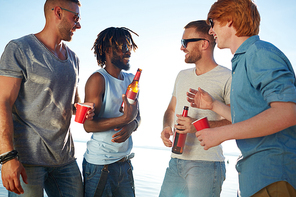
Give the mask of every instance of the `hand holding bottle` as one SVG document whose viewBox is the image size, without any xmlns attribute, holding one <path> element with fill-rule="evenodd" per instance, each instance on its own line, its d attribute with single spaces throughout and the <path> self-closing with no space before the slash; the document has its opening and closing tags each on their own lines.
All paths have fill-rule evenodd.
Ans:
<svg viewBox="0 0 296 197">
<path fill-rule="evenodd" d="M 127 98 L 129 103 L 131 104 L 134 103 L 134 102 L 137 98 L 139 91 L 139 80 L 141 75 L 142 69 L 138 69 L 136 75 L 135 75 L 133 80 L 131 84 L 129 84 L 128 88 L 127 86 L 126 94 L 125 94 Z M 123 101 L 119 110 L 121 112 L 125 111 L 124 110 L 124 103 Z"/>
<path fill-rule="evenodd" d="M 124 117 L 126 124 L 130 123 L 132 121 L 137 117 L 138 111 L 138 103 L 137 98 L 134 103 L 130 104 L 127 99 L 126 95 L 123 94 L 122 97 L 124 105 L 123 117 Z"/>
<path fill-rule="evenodd" d="M 189 117 L 190 116 L 185 117 L 181 115 L 178 114 L 176 115 L 178 119 L 177 120 L 177 124 L 175 125 L 175 129 L 176 129 L 178 133 L 184 134 L 189 133 L 195 133 L 196 131 L 195 127 L 192 124 L 196 119 Z"/>
<path fill-rule="evenodd" d="M 174 137 L 174 141 L 173 145 L 172 152 L 176 154 L 182 154 L 183 152 L 183 151 L 185 144 L 187 134 L 186 133 L 184 134 L 180 134 L 182 133 L 175 132 Z M 187 117 L 188 113 L 188 108 L 189 108 L 188 106 L 184 106 L 183 112 L 182 115 L 183 117 Z M 179 130 L 181 130 L 180 128 Z"/>
</svg>

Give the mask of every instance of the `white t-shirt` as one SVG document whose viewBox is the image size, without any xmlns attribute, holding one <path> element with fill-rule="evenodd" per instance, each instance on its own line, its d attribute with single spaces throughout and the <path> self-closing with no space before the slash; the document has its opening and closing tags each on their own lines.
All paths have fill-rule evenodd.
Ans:
<svg viewBox="0 0 296 197">
<path fill-rule="evenodd" d="M 176 98 L 175 121 L 175 125 L 177 119 L 176 114 L 182 114 L 184 106 L 189 106 L 188 116 L 192 118 L 201 119 L 199 118 L 207 117 L 209 121 L 218 121 L 224 118 L 210 110 L 204 110 L 190 107 L 187 97 L 186 92 L 188 92 L 190 88 L 198 90 L 198 86 L 199 87 L 206 91 L 214 98 L 226 104 L 230 104 L 231 74 L 231 70 L 219 65 L 207 73 L 200 75 L 196 75 L 195 70 L 197 69 L 192 68 L 180 71 L 177 77 L 175 82 L 173 94 Z M 176 154 L 172 153 L 171 157 L 180 159 L 189 160 L 221 161 L 224 161 L 223 151 L 221 145 L 213 147 L 208 150 L 204 150 L 204 147 L 200 145 L 199 141 L 195 135 L 195 133 L 188 133 L 187 136 L 183 153 L 181 154 Z"/>
</svg>

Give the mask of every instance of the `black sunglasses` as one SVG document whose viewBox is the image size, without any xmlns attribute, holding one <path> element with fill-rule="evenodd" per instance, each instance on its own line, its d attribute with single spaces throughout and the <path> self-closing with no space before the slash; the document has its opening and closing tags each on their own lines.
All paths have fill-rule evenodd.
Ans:
<svg viewBox="0 0 296 197">
<path fill-rule="evenodd" d="M 60 9 L 67 11 L 74 14 L 74 20 L 76 24 L 79 23 L 80 23 L 80 18 L 81 20 L 79 13 L 77 13 L 73 11 L 60 7 Z M 53 10 L 54 10 L 54 8 L 50 9 Z"/>
<path fill-rule="evenodd" d="M 182 38 L 181 43 L 184 48 L 186 48 L 188 43 L 190 42 L 194 42 L 202 40 L 206 40 L 209 41 L 207 39 L 201 38 L 194 38 L 190 39 L 183 39 Z"/>
<path fill-rule="evenodd" d="M 215 27 L 214 26 L 214 23 L 212 18 L 207 19 L 209 20 L 211 28 Z"/>
</svg>

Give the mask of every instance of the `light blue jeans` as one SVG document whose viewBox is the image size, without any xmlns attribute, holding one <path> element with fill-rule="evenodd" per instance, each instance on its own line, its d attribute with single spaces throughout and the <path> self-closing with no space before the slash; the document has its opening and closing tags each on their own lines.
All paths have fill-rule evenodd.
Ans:
<svg viewBox="0 0 296 197">
<path fill-rule="evenodd" d="M 118 162 L 108 165 L 108 169 L 109 173 L 107 179 L 106 185 L 102 195 L 104 197 L 114 197 L 112 196 L 121 197 L 135 197 L 134 181 L 132 171 L 132 166 L 130 160 L 128 160 L 124 162 Z M 99 181 L 101 175 L 101 171 L 104 165 L 97 165 L 89 163 L 84 159 L 83 164 L 84 187 L 85 191 L 85 197 L 93 197 Z"/>
<path fill-rule="evenodd" d="M 171 158 L 164 178 L 159 197 L 219 197 L 222 189 L 222 185 L 225 178 L 226 171 L 225 166 L 225 162 L 199 161 L 184 160 L 173 158 Z"/>
<path fill-rule="evenodd" d="M 21 177 L 21 184 L 24 190 L 24 194 L 18 195 L 10 191 L 8 197 L 19 197 L 17 196 L 26 197 L 43 197 L 44 189 L 49 197 L 59 197 L 63 196 L 70 197 L 83 197 L 83 187 L 81 174 L 78 166 L 76 161 L 74 161 L 69 164 L 64 166 L 58 167 L 54 167 L 32 166 L 24 165 L 28 178 L 28 184 L 24 184 Z"/>
</svg>

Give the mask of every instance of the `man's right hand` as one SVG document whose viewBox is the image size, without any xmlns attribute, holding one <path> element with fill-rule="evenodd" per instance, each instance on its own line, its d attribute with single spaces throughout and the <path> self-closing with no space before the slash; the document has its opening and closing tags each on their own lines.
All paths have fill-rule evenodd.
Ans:
<svg viewBox="0 0 296 197">
<path fill-rule="evenodd" d="M 172 147 L 172 141 L 170 140 L 170 136 L 173 135 L 172 128 L 168 126 L 166 127 L 165 127 L 161 133 L 161 138 L 163 142 L 166 147 Z"/>
<path fill-rule="evenodd" d="M 20 175 L 21 175 L 23 180 L 27 185 L 27 175 L 23 166 L 18 160 L 17 158 L 16 158 L 9 161 L 2 165 L 1 173 L 3 186 L 9 191 L 13 192 L 17 194 L 23 194 L 24 192 L 23 188 L 21 187 L 20 180 Z"/>
<path fill-rule="evenodd" d="M 205 91 L 200 88 L 197 90 L 190 88 L 189 92 L 187 92 L 187 100 L 190 104 L 192 108 L 193 107 L 203 109 L 207 109 L 212 110 L 213 106 L 214 99 L 212 97 L 209 93 Z"/>
</svg>

